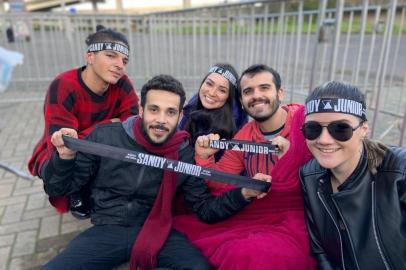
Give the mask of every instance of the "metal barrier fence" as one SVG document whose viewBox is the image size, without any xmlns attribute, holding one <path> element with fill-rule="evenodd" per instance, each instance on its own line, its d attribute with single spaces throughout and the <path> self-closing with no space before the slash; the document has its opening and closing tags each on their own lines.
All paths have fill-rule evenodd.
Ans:
<svg viewBox="0 0 406 270">
<path fill-rule="evenodd" d="M 327 0 L 320 0 L 317 10 L 305 10 L 305 0 L 293 1 L 258 1 L 144 15 L 78 15 L 47 13 L 0 14 L 0 46 L 22 52 L 25 56 L 24 65 L 16 68 L 9 91 L 25 91 L 35 89 L 45 89 L 52 78 L 64 70 L 84 64 L 85 40 L 88 34 L 94 32 L 98 23 L 121 31 L 128 36 L 131 48 L 131 55 L 127 71 L 138 89 L 151 76 L 161 73 L 168 73 L 180 79 L 184 84 L 190 95 L 195 92 L 208 67 L 217 62 L 231 62 L 240 72 L 253 63 L 266 63 L 279 71 L 283 78 L 286 102 L 302 102 L 310 89 L 328 80 L 334 79 L 347 81 L 357 85 L 366 93 L 370 110 L 371 135 L 389 143 L 402 145 L 405 138 L 406 118 L 406 57 L 405 18 L 406 6 L 404 1 L 392 0 L 382 5 L 371 4 L 369 0 L 359 0 L 358 5 L 346 5 L 344 0 L 336 0 L 336 6 L 330 7 Z M 17 33 L 15 43 L 7 42 L 5 31 L 8 25 L 25 25 L 29 33 Z"/>
</svg>

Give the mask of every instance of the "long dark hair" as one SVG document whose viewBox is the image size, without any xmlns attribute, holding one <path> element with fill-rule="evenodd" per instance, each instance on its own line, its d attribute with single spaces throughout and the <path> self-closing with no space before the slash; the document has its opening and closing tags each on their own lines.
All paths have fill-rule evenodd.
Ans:
<svg viewBox="0 0 406 270">
<path fill-rule="evenodd" d="M 207 109 L 203 107 L 199 94 L 198 95 L 196 104 L 192 109 L 188 120 L 185 126 L 185 130 L 189 132 L 194 142 L 198 136 L 207 134 L 208 133 L 215 133 L 219 134 L 221 138 L 231 139 L 237 130 L 234 117 L 233 116 L 233 103 L 238 102 L 238 96 L 236 96 L 237 91 L 237 87 L 229 81 L 229 95 L 225 103 L 222 107 L 215 109 Z M 238 74 L 231 64 L 221 63 L 213 65 L 229 71 L 238 81 Z M 200 83 L 198 94 L 207 77 L 212 73 L 208 73 Z"/>
<path fill-rule="evenodd" d="M 361 103 L 366 108 L 365 96 L 358 87 L 343 82 L 335 81 L 330 81 L 321 86 L 317 87 L 310 93 L 306 99 L 305 103 L 309 102 L 308 101 L 320 98 L 344 98 L 354 100 Z M 365 138 L 363 141 L 364 149 L 365 149 L 368 161 L 368 167 L 371 172 L 376 173 L 377 167 L 381 164 L 388 149 L 388 147 L 381 142 Z M 360 117 L 359 120 L 363 121 Z"/>
</svg>

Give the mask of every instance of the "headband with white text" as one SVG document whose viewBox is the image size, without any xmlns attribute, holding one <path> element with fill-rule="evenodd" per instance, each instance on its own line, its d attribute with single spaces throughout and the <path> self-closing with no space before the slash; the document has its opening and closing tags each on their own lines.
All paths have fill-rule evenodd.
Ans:
<svg viewBox="0 0 406 270">
<path fill-rule="evenodd" d="M 216 66 L 214 66 L 209 69 L 210 74 L 211 73 L 216 73 L 221 75 L 225 78 L 233 85 L 236 87 L 237 87 L 237 80 L 235 76 L 228 70 L 224 68 Z"/>
<path fill-rule="evenodd" d="M 314 99 L 307 102 L 306 105 L 305 115 L 316 113 L 332 113 L 334 112 L 339 113 L 343 113 L 353 115 L 360 118 L 365 121 L 367 120 L 366 115 L 366 107 L 361 103 L 357 101 L 349 99 L 337 98 L 322 98 L 318 99 Z"/>
<path fill-rule="evenodd" d="M 100 42 L 96 43 L 93 43 L 88 46 L 87 52 L 97 52 L 107 50 L 112 50 L 123 54 L 129 57 L 129 50 L 128 46 L 125 45 L 120 43 L 108 42 Z"/>
</svg>

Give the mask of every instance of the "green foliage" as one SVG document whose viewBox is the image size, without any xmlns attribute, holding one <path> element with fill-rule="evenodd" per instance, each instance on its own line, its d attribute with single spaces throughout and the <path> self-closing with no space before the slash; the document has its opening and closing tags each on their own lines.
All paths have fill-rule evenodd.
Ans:
<svg viewBox="0 0 406 270">
<path fill-rule="evenodd" d="M 308 1 L 304 1 L 304 10 L 317 10 L 319 7 L 319 0 L 306 0 Z"/>
<path fill-rule="evenodd" d="M 206 34 L 210 34 L 214 35 L 221 34 L 229 34 L 233 33 L 240 34 L 253 33 L 257 34 L 262 33 L 277 33 L 283 30 L 283 32 L 291 34 L 296 33 L 298 25 L 296 20 L 291 17 L 285 17 L 284 25 L 280 25 L 277 19 L 271 20 L 258 19 L 253 21 L 249 20 L 245 20 L 230 22 L 223 22 L 219 24 L 215 23 L 211 24 L 207 23 L 197 25 L 195 31 L 192 24 L 179 26 L 167 25 L 155 31 L 159 33 L 186 34 L 193 34 L 194 31 L 197 35 Z M 308 16 L 305 16 L 302 25 L 302 33 L 306 33 L 310 30 L 311 33 L 315 33 L 317 29 L 317 22 L 315 17 L 310 25 Z M 354 34 L 359 33 L 361 29 L 361 18 L 358 16 L 354 16 L 351 28 L 351 33 Z M 347 33 L 350 26 L 349 23 L 349 17 L 344 17 L 341 26 L 341 33 Z M 365 34 L 372 34 L 374 30 L 373 20 L 372 18 L 367 21 L 365 29 Z M 395 22 L 393 32 L 397 33 L 401 30 L 406 33 L 406 25 L 400 25 L 400 22 Z M 334 32 L 334 26 L 330 29 Z"/>
<path fill-rule="evenodd" d="M 318 10 L 319 8 L 319 0 L 308 0 L 304 1 L 304 10 Z M 329 0 L 327 3 L 327 8 L 334 8 L 336 5 L 336 0 Z"/>
</svg>

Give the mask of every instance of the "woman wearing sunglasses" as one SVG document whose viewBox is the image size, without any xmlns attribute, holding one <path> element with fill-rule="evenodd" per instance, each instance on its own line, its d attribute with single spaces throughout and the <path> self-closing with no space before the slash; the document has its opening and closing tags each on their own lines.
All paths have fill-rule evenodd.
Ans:
<svg viewBox="0 0 406 270">
<path fill-rule="evenodd" d="M 307 224 L 311 239 L 312 253 L 318 261 L 319 269 L 406 269 L 406 149 L 387 146 L 367 139 L 368 127 L 366 112 L 365 98 L 358 88 L 339 82 L 333 81 L 313 90 L 306 100 L 305 122 L 302 129 L 307 144 L 315 159 L 306 164 L 301 170 L 300 175 L 304 194 Z"/>
</svg>

